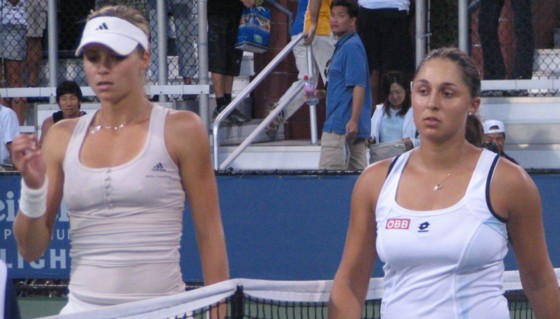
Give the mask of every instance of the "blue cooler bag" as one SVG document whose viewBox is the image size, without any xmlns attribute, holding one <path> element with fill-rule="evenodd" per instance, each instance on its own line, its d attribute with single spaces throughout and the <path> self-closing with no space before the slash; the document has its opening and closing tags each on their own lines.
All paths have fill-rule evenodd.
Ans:
<svg viewBox="0 0 560 319">
<path fill-rule="evenodd" d="M 270 9 L 259 6 L 255 6 L 253 7 L 244 9 L 241 18 L 236 41 L 236 49 L 257 53 L 265 52 L 268 48 L 269 41 L 271 20 L 270 19 Z"/>
</svg>

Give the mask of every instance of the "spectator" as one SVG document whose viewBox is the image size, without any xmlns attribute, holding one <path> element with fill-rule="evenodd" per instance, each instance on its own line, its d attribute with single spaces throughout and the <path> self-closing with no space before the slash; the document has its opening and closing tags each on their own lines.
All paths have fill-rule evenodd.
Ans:
<svg viewBox="0 0 560 319">
<path fill-rule="evenodd" d="M 384 1 L 376 0 L 358 0 L 360 7 L 357 29 L 366 49 L 370 73 L 370 82 L 374 101 L 374 105 L 382 102 L 381 95 L 381 83 L 385 72 L 390 71 L 400 71 L 404 73 L 407 78 L 411 78 L 414 71 L 414 60 L 412 40 L 410 34 L 410 26 L 411 16 L 409 12 L 410 6 L 410 0 L 404 0 Z"/>
<path fill-rule="evenodd" d="M 235 47 L 236 38 L 243 7 L 251 8 L 255 3 L 255 0 L 231 0 L 227 1 L 221 0 L 208 0 L 207 8 L 208 26 L 208 47 L 209 69 L 211 75 L 216 101 L 216 108 L 213 113 L 214 119 L 232 100 L 232 94 L 234 77 L 239 75 L 243 51 L 237 50 Z M 227 118 L 235 124 L 240 125 L 249 121 L 247 117 L 236 108 Z"/>
<path fill-rule="evenodd" d="M 327 100 L 327 112 L 321 139 L 321 150 L 319 168 L 333 170 L 362 170 L 367 166 L 366 141 L 371 131 L 370 115 L 371 105 L 371 92 L 369 88 L 369 76 L 367 70 L 367 58 L 362 42 L 355 32 L 358 6 L 353 0 L 334 0 L 331 4 L 331 14 L 330 23 L 332 32 L 338 38 L 328 71 Z"/>
<path fill-rule="evenodd" d="M 19 319 L 20 317 L 19 307 L 17 301 L 16 295 L 8 272 L 8 268 L 4 261 L 0 259 L 0 318 L 11 319 Z"/>
<path fill-rule="evenodd" d="M 16 113 L 11 109 L 3 105 L 5 102 L 3 98 L 0 98 L 0 160 L 0 164 L 11 164 L 11 160 L 12 148 L 11 144 L 15 137 L 20 133 L 18 119 Z"/>
<path fill-rule="evenodd" d="M 24 82 L 23 79 L 24 61 L 26 54 L 26 45 L 27 25 L 26 15 L 24 5 L 24 1 L 16 0 L 0 0 L 1 15 L 0 40 L 0 56 L 3 60 L 4 64 L 4 74 L 6 81 L 6 86 L 13 88 L 23 87 Z M 27 113 L 27 102 L 25 98 L 21 97 L 11 98 L 10 107 L 17 113 L 19 124 L 23 125 L 26 119 Z"/>
<path fill-rule="evenodd" d="M 371 135 L 372 139 L 370 147 L 370 163 L 387 158 L 392 157 L 418 146 L 417 130 L 413 120 L 413 114 L 410 101 L 410 82 L 403 72 L 397 71 L 392 71 L 385 74 L 382 86 L 384 103 L 378 105 L 371 119 Z"/>
<path fill-rule="evenodd" d="M 502 79 L 506 79 L 506 70 L 498 33 L 500 17 L 505 0 L 481 0 L 480 4 L 478 20 L 478 31 L 482 49 L 483 59 L 484 79 L 489 80 Z M 534 43 L 531 13 L 531 0 L 511 0 L 514 14 L 514 31 L 516 39 L 514 68 L 513 69 L 513 79 L 531 79 L 533 67 Z M 500 92 L 489 91 L 491 95 L 501 95 Z"/>
<path fill-rule="evenodd" d="M 480 106 L 481 76 L 475 63 L 466 53 L 454 48 L 442 48 L 431 52 L 418 67 L 413 83 L 411 98 L 415 123 L 420 133 L 421 143 L 418 147 L 392 160 L 384 160 L 371 165 L 359 177 L 353 190 L 349 226 L 342 260 L 336 273 L 329 301 L 328 319 L 356 319 L 361 317 L 372 269 L 378 256 L 384 264 L 384 293 L 381 306 L 381 318 L 434 319 L 461 318 L 510 319 L 510 313 L 503 292 L 504 259 L 510 243 L 514 250 L 522 285 L 536 318 L 560 318 L 560 292 L 545 240 L 539 191 L 525 170 L 492 152 L 471 144 L 465 137 L 467 127 Z"/>
<path fill-rule="evenodd" d="M 505 126 L 502 121 L 496 120 L 486 120 L 484 123 L 484 139 L 485 143 L 493 143 L 495 146 L 498 154 L 516 164 L 518 164 L 516 161 L 505 153 L 504 148 L 506 140 Z"/>
<path fill-rule="evenodd" d="M 314 73 L 315 81 L 318 81 L 319 75 L 326 84 L 326 78 L 324 72 L 327 63 L 334 51 L 334 44 L 329 23 L 330 17 L 330 6 L 331 0 L 311 0 L 312 3 L 316 3 L 320 7 L 316 11 L 316 27 L 314 27 L 315 33 L 310 39 L 300 43 L 293 49 L 297 70 L 298 68 L 298 78 L 271 109 L 274 109 L 282 99 L 290 99 L 295 93 L 295 96 L 284 109 L 282 113 L 267 126 L 266 132 L 269 137 L 274 138 L 280 125 L 294 114 L 305 102 L 305 95 L 303 91 L 293 92 L 303 81 L 304 75 L 308 74 L 307 55 L 307 46 L 311 45 L 313 52 Z M 297 36 L 303 32 L 308 33 L 311 28 L 312 23 L 312 19 L 307 0 L 298 1 L 298 12 L 292 28 L 292 38 Z"/>
<path fill-rule="evenodd" d="M 182 78 L 183 84 L 192 84 L 192 80 L 196 76 L 198 68 L 195 46 L 198 31 L 197 26 L 198 25 L 193 0 L 165 0 L 166 9 L 165 16 L 167 17 L 168 13 L 172 13 L 176 38 L 176 45 L 178 60 L 179 74 Z M 156 78 L 159 74 L 158 56 L 159 58 L 158 47 L 157 4 L 157 0 L 147 0 L 151 34 L 150 42 L 151 50 L 151 64 L 150 69 L 152 74 L 152 78 Z"/>
<path fill-rule="evenodd" d="M 26 58 L 28 74 L 28 86 L 33 87 L 37 87 L 39 83 L 39 76 L 42 57 L 42 40 L 44 32 L 46 28 L 47 18 L 47 8 L 48 0 L 25 0 L 25 10 L 27 17 L 28 26 L 27 33 L 27 54 Z"/>
<path fill-rule="evenodd" d="M 14 224 L 14 233 L 20 254 L 27 262 L 40 258 L 48 248 L 55 225 L 56 217 L 63 197 L 70 216 L 71 246 L 71 265 L 68 303 L 62 310 L 63 314 L 92 310 L 123 303 L 182 293 L 185 289 L 180 264 L 180 243 L 186 199 L 188 199 L 199 250 L 204 283 L 212 284 L 229 278 L 229 269 L 214 172 L 212 168 L 207 129 L 194 112 L 172 110 L 151 103 L 145 95 L 145 74 L 149 66 L 149 23 L 139 11 L 122 5 L 105 7 L 89 15 L 76 55 L 83 55 L 83 64 L 88 83 L 100 102 L 100 110 L 82 117 L 61 121 L 51 127 L 41 150 L 34 135 L 18 135 L 12 144 L 13 160 L 22 177 L 19 207 Z"/>
<path fill-rule="evenodd" d="M 60 109 L 51 116 L 45 119 L 42 124 L 40 140 L 40 144 L 41 146 L 47 133 L 51 126 L 61 120 L 66 119 L 76 118 L 86 114 L 85 112 L 80 110 L 82 98 L 82 92 L 78 84 L 73 81 L 64 81 L 56 88 L 56 101 Z"/>
</svg>

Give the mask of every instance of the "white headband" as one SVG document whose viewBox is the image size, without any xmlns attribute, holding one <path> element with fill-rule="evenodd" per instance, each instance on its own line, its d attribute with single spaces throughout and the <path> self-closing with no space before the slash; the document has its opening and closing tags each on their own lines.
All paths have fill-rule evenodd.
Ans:
<svg viewBox="0 0 560 319">
<path fill-rule="evenodd" d="M 82 52 L 85 46 L 92 43 L 97 43 L 105 45 L 120 55 L 125 56 L 129 54 L 139 45 L 148 51 L 148 37 L 142 30 L 131 23 L 120 18 L 104 16 L 106 17 L 97 17 L 88 21 L 84 29 L 80 44 L 75 53 L 78 57 Z"/>
</svg>

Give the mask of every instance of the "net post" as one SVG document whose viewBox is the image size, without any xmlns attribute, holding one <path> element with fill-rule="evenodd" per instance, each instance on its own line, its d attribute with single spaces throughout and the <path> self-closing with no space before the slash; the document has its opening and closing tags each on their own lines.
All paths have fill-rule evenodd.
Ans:
<svg viewBox="0 0 560 319">
<path fill-rule="evenodd" d="M 236 290 L 232 297 L 231 298 L 231 318 L 234 319 L 243 319 L 244 317 L 244 296 L 243 287 L 242 285 L 238 285 Z"/>
</svg>

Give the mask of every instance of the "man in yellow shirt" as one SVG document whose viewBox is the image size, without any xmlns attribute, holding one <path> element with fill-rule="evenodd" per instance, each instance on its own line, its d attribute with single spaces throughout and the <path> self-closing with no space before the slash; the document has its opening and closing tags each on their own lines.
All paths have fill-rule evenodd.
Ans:
<svg viewBox="0 0 560 319">
<path fill-rule="evenodd" d="M 273 107 L 274 108 L 285 98 L 290 98 L 295 93 L 291 92 L 298 86 L 298 82 L 303 81 L 303 76 L 307 74 L 317 82 L 320 75 L 325 84 L 327 79 L 325 74 L 325 70 L 328 62 L 332 56 L 334 51 L 334 39 L 331 32 L 330 23 L 330 7 L 332 0 L 309 0 L 305 18 L 304 31 L 308 36 L 301 45 L 300 43 L 293 49 L 299 74 L 298 79 Z M 294 114 L 305 102 L 305 97 L 303 91 L 300 91 L 289 103 L 285 108 L 282 115 L 273 120 L 266 128 L 266 132 L 269 137 L 274 138 L 278 128 L 283 122 Z M 313 66 L 314 70 L 313 74 L 308 74 L 306 50 L 305 46 L 311 45 L 313 52 Z"/>
</svg>

